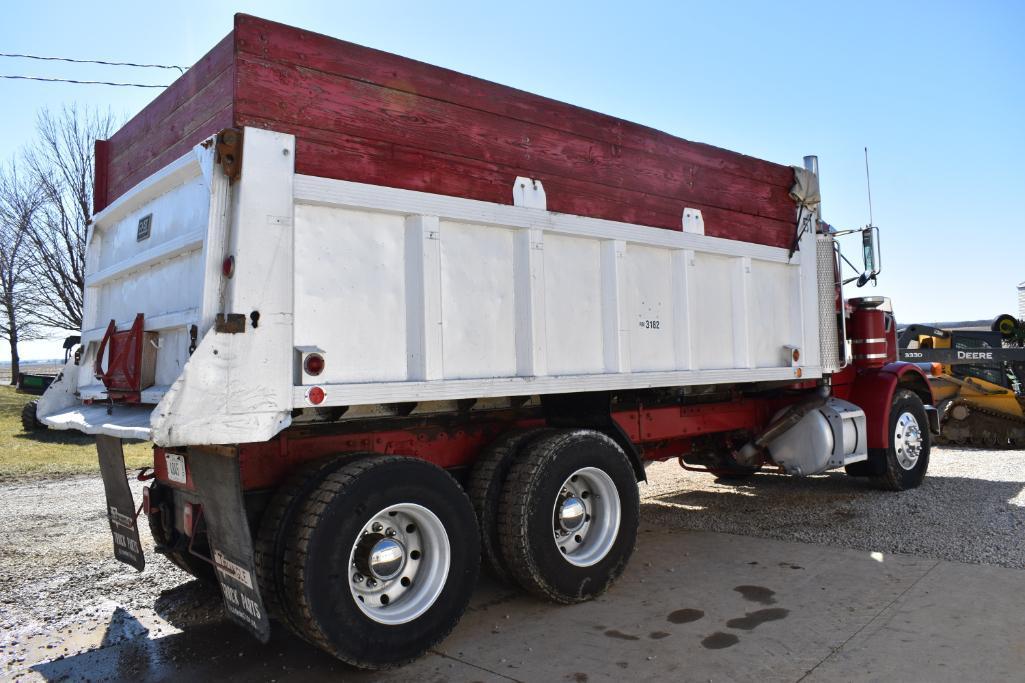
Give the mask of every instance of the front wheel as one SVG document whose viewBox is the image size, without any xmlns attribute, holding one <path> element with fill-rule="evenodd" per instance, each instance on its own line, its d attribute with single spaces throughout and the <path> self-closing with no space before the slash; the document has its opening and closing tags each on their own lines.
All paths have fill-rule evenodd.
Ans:
<svg viewBox="0 0 1025 683">
<path fill-rule="evenodd" d="M 912 391 L 900 390 L 895 393 L 891 406 L 889 422 L 889 446 L 870 453 L 870 459 L 876 459 L 875 473 L 871 479 L 880 488 L 897 491 L 915 488 L 921 484 L 928 468 L 931 445 L 931 437 L 924 405 L 920 397 Z"/>
<path fill-rule="evenodd" d="M 25 404 L 22 410 L 21 417 L 23 429 L 26 433 L 30 433 L 44 430 L 48 427 L 37 418 L 38 400 L 34 400 Z"/>
</svg>

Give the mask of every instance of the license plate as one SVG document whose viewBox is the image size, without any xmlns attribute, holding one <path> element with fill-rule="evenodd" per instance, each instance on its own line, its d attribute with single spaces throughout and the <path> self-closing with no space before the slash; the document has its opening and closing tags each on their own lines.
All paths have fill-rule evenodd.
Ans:
<svg viewBox="0 0 1025 683">
<path fill-rule="evenodd" d="M 169 452 L 165 452 L 165 458 L 167 469 L 168 480 L 186 485 L 187 479 L 185 459 L 183 455 Z"/>
</svg>

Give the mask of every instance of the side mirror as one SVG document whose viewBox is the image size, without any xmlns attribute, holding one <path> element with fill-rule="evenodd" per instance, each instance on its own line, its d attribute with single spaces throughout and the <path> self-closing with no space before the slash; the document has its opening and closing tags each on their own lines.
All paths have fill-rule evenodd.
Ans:
<svg viewBox="0 0 1025 683">
<path fill-rule="evenodd" d="M 862 287 L 870 281 L 874 281 L 876 277 L 881 271 L 881 262 L 879 244 L 879 232 L 877 227 L 873 226 L 869 226 L 861 230 L 862 236 L 862 244 L 864 271 L 857 281 L 857 286 Z"/>
</svg>

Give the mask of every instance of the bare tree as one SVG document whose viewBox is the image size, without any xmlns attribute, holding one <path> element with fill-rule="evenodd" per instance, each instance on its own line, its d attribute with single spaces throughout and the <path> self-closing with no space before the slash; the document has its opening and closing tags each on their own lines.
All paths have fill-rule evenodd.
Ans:
<svg viewBox="0 0 1025 683">
<path fill-rule="evenodd" d="M 34 254 L 32 271 L 37 283 L 36 296 L 38 317 L 43 324 L 67 330 L 80 330 L 82 321 L 86 234 L 92 206 L 94 163 L 94 140 L 108 138 L 115 126 L 114 115 L 72 105 L 55 114 L 45 109 L 38 114 L 37 127 L 38 139 L 26 154 L 25 159 L 44 201 L 36 213 L 29 234 Z"/>
<path fill-rule="evenodd" d="M 0 339 L 6 339 L 10 345 L 11 365 L 11 384 L 17 384 L 20 369 L 19 342 L 43 338 L 32 299 L 31 251 L 30 232 L 33 220 L 42 203 L 42 194 L 34 184 L 27 183 L 18 173 L 16 166 L 12 163 L 5 167 L 0 167 Z"/>
</svg>

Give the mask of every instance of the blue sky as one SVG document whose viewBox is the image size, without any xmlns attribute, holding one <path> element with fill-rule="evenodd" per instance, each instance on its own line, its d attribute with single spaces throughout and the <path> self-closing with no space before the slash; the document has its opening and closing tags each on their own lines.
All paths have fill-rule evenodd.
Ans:
<svg viewBox="0 0 1025 683">
<path fill-rule="evenodd" d="M 630 2 L 497 3 L 205 2 L 167 3 L 11 3 L 0 28 L 0 51 L 94 59 L 190 65 L 231 29 L 233 12 L 243 11 L 426 61 L 656 127 L 674 134 L 778 162 L 799 164 L 805 153 L 820 156 L 825 217 L 836 226 L 856 227 L 868 222 L 862 147 L 870 147 L 875 222 L 882 228 L 884 270 L 875 293 L 891 295 L 900 321 L 972 319 L 1016 311 L 1016 284 L 1025 279 L 1025 153 L 1025 2 L 747 3 Z M 0 158 L 9 159 L 32 136 L 36 110 L 72 102 L 108 108 L 127 118 L 145 105 L 157 91 L 0 80 Z M 0 73 L 167 83 L 170 72 L 0 59 Z M 26 344 L 25 357 L 58 356 L 59 342 Z"/>
</svg>

